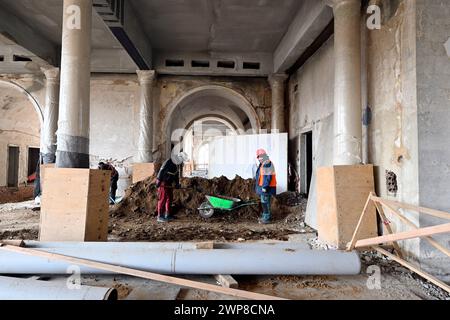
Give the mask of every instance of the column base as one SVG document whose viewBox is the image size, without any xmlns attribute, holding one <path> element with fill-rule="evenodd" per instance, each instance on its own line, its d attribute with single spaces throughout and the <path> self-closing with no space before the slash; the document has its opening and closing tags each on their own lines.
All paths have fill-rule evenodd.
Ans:
<svg viewBox="0 0 450 320">
<path fill-rule="evenodd" d="M 134 184 L 142 181 L 154 175 L 155 171 L 155 167 L 154 163 L 135 163 L 134 165 L 133 163 L 132 183 Z"/>
<path fill-rule="evenodd" d="M 109 206 L 108 201 L 110 177 L 108 172 L 99 170 L 46 168 L 42 199 L 39 238 L 40 241 L 75 241 L 79 242 L 90 241 L 107 241 Z"/>
<path fill-rule="evenodd" d="M 318 232 L 319 240 L 324 243 L 338 247 L 340 249 L 345 249 L 348 242 L 350 242 L 370 192 L 374 192 L 374 176 L 373 165 L 357 165 L 353 166 L 343 166 L 323 167 L 318 169 L 317 176 L 317 214 Z M 362 225 L 358 235 L 358 239 L 374 237 L 378 236 L 375 206 L 371 204 Z"/>
</svg>

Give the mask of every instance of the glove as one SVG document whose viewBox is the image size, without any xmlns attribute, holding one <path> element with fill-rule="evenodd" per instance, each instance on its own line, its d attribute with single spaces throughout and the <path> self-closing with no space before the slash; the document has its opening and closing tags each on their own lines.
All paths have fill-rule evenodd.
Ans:
<svg viewBox="0 0 450 320">
<path fill-rule="evenodd" d="M 262 188 L 262 192 L 265 193 L 267 193 L 267 189 L 266 188 Z"/>
<path fill-rule="evenodd" d="M 158 178 L 156 181 L 156 186 L 159 188 L 161 186 L 161 182 Z"/>
</svg>

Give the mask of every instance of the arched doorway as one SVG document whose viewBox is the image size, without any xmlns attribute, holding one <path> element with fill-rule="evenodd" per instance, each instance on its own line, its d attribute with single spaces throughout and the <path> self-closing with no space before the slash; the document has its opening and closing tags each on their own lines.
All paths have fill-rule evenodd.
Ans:
<svg viewBox="0 0 450 320">
<path fill-rule="evenodd" d="M 261 124 L 258 116 L 252 104 L 242 95 L 234 90 L 223 86 L 215 85 L 207 85 L 192 89 L 173 101 L 168 107 L 167 115 L 162 125 L 163 141 L 165 145 L 165 155 L 169 156 L 174 145 L 181 144 L 185 135 L 186 135 L 190 125 L 198 119 L 213 118 L 218 122 L 223 121 L 235 129 L 238 134 L 244 134 L 259 133 L 261 129 Z"/>
<path fill-rule="evenodd" d="M 201 177 L 205 178 L 208 176 L 209 160 L 209 143 L 216 138 L 231 135 L 237 135 L 242 127 L 236 128 L 234 124 L 225 119 L 219 117 L 207 116 L 196 120 L 187 127 L 187 132 L 184 134 L 182 142 L 182 151 L 188 155 L 190 161 L 185 165 L 184 176 L 187 177 Z"/>
<path fill-rule="evenodd" d="M 36 166 L 39 160 L 41 129 L 43 122 L 43 115 L 42 110 L 35 98 L 24 88 L 18 84 L 10 81 L 0 80 L 0 169 L 0 187 L 16 187 L 26 185 L 28 181 L 28 177 L 35 172 Z"/>
</svg>

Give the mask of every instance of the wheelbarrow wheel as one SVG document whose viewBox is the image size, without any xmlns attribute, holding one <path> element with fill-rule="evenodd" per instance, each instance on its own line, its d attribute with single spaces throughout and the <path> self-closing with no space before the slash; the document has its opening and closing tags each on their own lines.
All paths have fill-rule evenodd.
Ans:
<svg viewBox="0 0 450 320">
<path fill-rule="evenodd" d="M 203 202 L 205 203 L 202 203 L 199 209 L 199 212 L 200 216 L 207 219 L 212 217 L 214 213 L 214 208 L 207 202 Z"/>
</svg>

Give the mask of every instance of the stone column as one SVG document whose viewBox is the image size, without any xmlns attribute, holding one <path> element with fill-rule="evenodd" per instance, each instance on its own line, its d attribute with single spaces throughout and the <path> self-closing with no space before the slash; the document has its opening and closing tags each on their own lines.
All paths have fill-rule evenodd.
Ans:
<svg viewBox="0 0 450 320">
<path fill-rule="evenodd" d="M 62 40 L 61 81 L 57 155 L 56 163 L 58 168 L 89 168 L 89 137 L 90 115 L 90 65 L 92 10 L 92 0 L 64 0 Z"/>
<path fill-rule="evenodd" d="M 353 165 L 361 163 L 362 129 L 361 83 L 361 0 L 332 0 L 334 13 L 335 33 L 334 45 L 335 49 L 335 74 L 334 129 L 334 165 Z"/>
<path fill-rule="evenodd" d="M 139 127 L 139 138 L 137 148 L 138 150 L 136 162 L 139 163 L 149 163 L 153 162 L 153 111 L 152 90 L 155 77 L 155 71 L 151 70 L 145 70 L 143 71 L 137 71 L 140 88 L 140 104 Z"/>
<path fill-rule="evenodd" d="M 44 164 L 48 164 L 55 163 L 56 157 L 56 149 L 57 141 L 56 136 L 58 123 L 60 78 L 60 72 L 59 68 L 41 68 L 46 78 L 45 101 L 44 119 L 42 135 L 43 137 L 43 150 L 41 151 Z"/>
<path fill-rule="evenodd" d="M 281 133 L 286 132 L 285 119 L 285 83 L 288 77 L 286 74 L 274 74 L 269 77 L 269 82 L 271 86 L 272 96 L 272 104 L 271 129 L 274 133 L 276 129 Z"/>
</svg>

